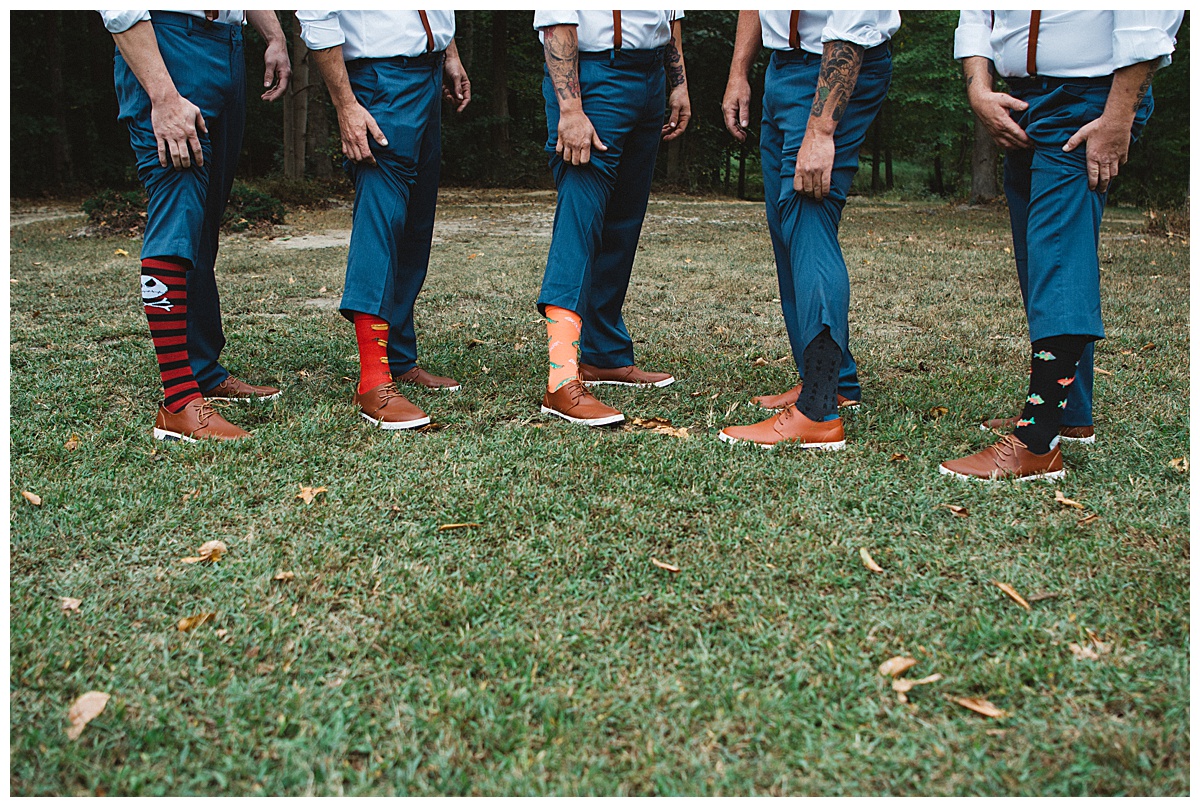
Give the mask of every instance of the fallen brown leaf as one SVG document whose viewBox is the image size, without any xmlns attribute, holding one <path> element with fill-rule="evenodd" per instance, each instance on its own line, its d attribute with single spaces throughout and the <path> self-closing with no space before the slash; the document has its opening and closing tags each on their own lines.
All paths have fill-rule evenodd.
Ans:
<svg viewBox="0 0 1200 807">
<path fill-rule="evenodd" d="M 296 573 L 289 571 L 280 571 L 274 575 L 273 580 L 282 581 L 286 581 L 294 579 Z"/>
<path fill-rule="evenodd" d="M 900 703 L 908 703 L 908 698 L 906 693 L 916 686 L 932 683 L 941 680 L 943 676 L 940 674 L 933 674 L 921 679 L 910 679 L 896 678 L 892 680 L 892 688 L 897 694 Z"/>
<path fill-rule="evenodd" d="M 1061 592 L 1040 592 L 1027 598 L 1029 603 L 1056 598 L 1062 596 Z"/>
<path fill-rule="evenodd" d="M 968 517 L 969 515 L 967 508 L 958 505 L 946 504 L 942 504 L 938 506 L 949 509 L 956 517 Z"/>
<path fill-rule="evenodd" d="M 1081 527 L 1089 525 L 1098 520 L 1099 516 L 1096 514 L 1091 514 L 1078 521 L 1077 524 Z"/>
<path fill-rule="evenodd" d="M 442 531 L 459 529 L 479 527 L 479 523 L 474 522 L 470 523 L 453 523 L 440 525 L 437 531 Z"/>
<path fill-rule="evenodd" d="M 901 453 L 897 452 L 892 454 L 889 461 L 894 463 L 908 460 L 908 455 Z"/>
<path fill-rule="evenodd" d="M 449 424 L 443 423 L 437 423 L 431 421 L 431 422 L 415 429 L 412 431 L 419 433 L 426 433 L 437 432 L 447 428 Z"/>
<path fill-rule="evenodd" d="M 859 551 L 863 565 L 869 570 L 876 573 L 882 573 L 885 571 L 874 560 L 866 548 L 862 547 Z"/>
<path fill-rule="evenodd" d="M 889 659 L 881 664 L 878 671 L 881 676 L 888 677 L 894 677 L 903 673 L 918 663 L 916 659 L 908 657 L 898 656 Z"/>
<path fill-rule="evenodd" d="M 1114 375 L 1112 372 L 1098 367 L 1094 367 L 1094 372 L 1098 374 L 1110 377 Z"/>
<path fill-rule="evenodd" d="M 177 625 L 177 629 L 182 632 L 191 630 L 211 620 L 216 616 L 215 612 L 208 612 L 185 617 L 180 619 Z"/>
<path fill-rule="evenodd" d="M 226 544 L 218 540 L 211 540 L 201 545 L 198 550 L 198 556 L 182 558 L 181 562 L 189 564 L 204 562 L 217 562 L 228 550 Z"/>
<path fill-rule="evenodd" d="M 80 736 L 87 724 L 103 712 L 111 696 L 107 693 L 98 691 L 90 691 L 82 694 L 69 706 L 68 719 L 71 725 L 66 731 L 68 738 L 73 741 Z"/>
<path fill-rule="evenodd" d="M 988 701 L 983 699 L 960 697 L 952 697 L 951 700 L 961 706 L 986 717 L 997 719 L 1007 717 L 1007 713 L 997 707 Z"/>
<path fill-rule="evenodd" d="M 985 733 L 990 736 L 1003 737 L 1007 734 L 1007 730 L 1001 729 L 988 729 Z"/>
<path fill-rule="evenodd" d="M 1061 490 L 1055 490 L 1055 501 L 1066 506 L 1082 509 L 1083 505 L 1078 502 L 1064 496 Z"/>
<path fill-rule="evenodd" d="M 31 492 L 26 491 L 22 491 L 21 495 L 33 505 L 41 507 L 42 503 L 42 500 L 40 496 Z"/>
<path fill-rule="evenodd" d="M 939 418 L 945 416 L 950 410 L 944 406 L 935 406 L 929 410 L 929 415 L 933 418 Z"/>
<path fill-rule="evenodd" d="M 994 580 L 989 581 L 999 588 L 1009 597 L 1015 602 L 1029 612 L 1031 610 L 1031 606 L 1013 587 L 1006 583 L 1001 582 Z"/>
<path fill-rule="evenodd" d="M 681 572 L 680 567 L 659 560 L 651 556 L 650 560 L 653 565 L 668 572 L 677 574 Z"/>
<path fill-rule="evenodd" d="M 120 257 L 126 257 L 130 254 L 126 250 L 122 249 L 115 249 L 113 255 Z"/>
<path fill-rule="evenodd" d="M 312 487 L 300 486 L 300 492 L 296 494 L 296 498 L 303 499 L 306 504 L 310 504 L 320 493 L 327 492 L 327 488 L 323 486 L 314 488 Z"/>
<path fill-rule="evenodd" d="M 1099 653 L 1092 647 L 1087 645 L 1081 645 L 1077 643 L 1071 643 L 1067 646 L 1077 660 L 1098 660 L 1100 657 Z"/>
<path fill-rule="evenodd" d="M 1189 470 L 1189 462 L 1187 458 L 1178 458 L 1170 460 L 1169 466 L 1180 473 L 1186 474 Z"/>
<path fill-rule="evenodd" d="M 654 432 L 685 439 L 691 436 L 687 427 L 674 427 L 669 419 L 657 417 L 646 419 L 634 417 L 630 425 L 630 429 L 640 429 L 654 431 Z"/>
<path fill-rule="evenodd" d="M 69 451 L 73 451 L 77 449 L 80 443 L 80 437 L 73 433 L 68 440 L 64 444 L 64 448 Z"/>
<path fill-rule="evenodd" d="M 61 609 L 65 612 L 74 611 L 78 611 L 82 601 L 79 599 L 67 597 L 60 597 L 60 603 Z"/>
<path fill-rule="evenodd" d="M 1148 343 L 1141 348 L 1142 351 L 1148 351 L 1156 349 L 1156 345 L 1153 343 Z"/>
<path fill-rule="evenodd" d="M 767 366 L 769 362 L 762 357 L 758 357 L 760 358 L 755 359 L 752 366 L 757 367 Z"/>
</svg>

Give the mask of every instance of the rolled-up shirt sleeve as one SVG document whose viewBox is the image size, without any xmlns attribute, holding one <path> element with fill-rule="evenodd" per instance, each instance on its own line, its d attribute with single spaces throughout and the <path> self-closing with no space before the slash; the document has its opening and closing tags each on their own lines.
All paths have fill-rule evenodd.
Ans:
<svg viewBox="0 0 1200 807">
<path fill-rule="evenodd" d="M 575 10 L 537 10 L 534 14 L 533 28 L 537 30 L 556 25 L 579 25 L 580 21 L 579 12 Z"/>
<path fill-rule="evenodd" d="M 1160 68 L 1172 63 L 1170 54 L 1175 50 L 1175 36 L 1183 19 L 1183 11 L 1130 11 L 1114 10 L 1113 14 L 1114 24 L 1112 49 L 1114 67 L 1119 68 L 1156 59 Z"/>
<path fill-rule="evenodd" d="M 312 50 L 322 50 L 345 44 L 345 35 L 341 27 L 337 11 L 301 10 L 295 13 L 301 25 L 301 36 L 307 47 Z"/>
<path fill-rule="evenodd" d="M 867 49 L 877 46 L 889 39 L 892 32 L 885 29 L 892 12 L 880 11 L 835 11 L 830 13 L 821 34 L 821 42 L 844 41 L 853 43 Z"/>
<path fill-rule="evenodd" d="M 124 32 L 139 22 L 151 20 L 149 10 L 118 10 L 114 11 L 102 10 L 100 12 L 107 32 L 115 34 Z"/>
<path fill-rule="evenodd" d="M 979 56 L 995 60 L 991 43 L 992 29 L 992 15 L 990 11 L 963 10 L 960 14 L 960 19 L 955 32 L 954 45 L 954 58 L 958 59 Z"/>
</svg>

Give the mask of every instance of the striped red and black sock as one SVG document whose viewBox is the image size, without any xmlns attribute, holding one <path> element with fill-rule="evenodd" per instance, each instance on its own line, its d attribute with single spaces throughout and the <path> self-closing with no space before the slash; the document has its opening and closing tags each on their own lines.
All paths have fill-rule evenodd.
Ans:
<svg viewBox="0 0 1200 807">
<path fill-rule="evenodd" d="M 190 367 L 187 345 L 187 295 L 186 262 L 177 258 L 148 258 L 142 260 L 141 296 L 155 349 L 164 391 L 164 406 L 173 413 L 178 413 L 191 401 L 202 396 Z"/>
</svg>

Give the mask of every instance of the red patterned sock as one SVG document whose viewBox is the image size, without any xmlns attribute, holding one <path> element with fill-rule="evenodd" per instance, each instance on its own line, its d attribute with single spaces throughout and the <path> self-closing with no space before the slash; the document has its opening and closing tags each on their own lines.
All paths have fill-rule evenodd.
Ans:
<svg viewBox="0 0 1200 807">
<path fill-rule="evenodd" d="M 360 361 L 360 381 L 358 385 L 358 393 L 360 394 L 392 381 L 387 355 L 388 331 L 388 322 L 376 316 L 358 312 L 353 316 Z"/>
<path fill-rule="evenodd" d="M 176 258 L 148 258 L 142 260 L 141 296 L 157 358 L 164 391 L 164 406 L 173 413 L 178 413 L 191 401 L 202 396 L 190 367 L 187 345 L 187 296 L 186 263 Z"/>
</svg>

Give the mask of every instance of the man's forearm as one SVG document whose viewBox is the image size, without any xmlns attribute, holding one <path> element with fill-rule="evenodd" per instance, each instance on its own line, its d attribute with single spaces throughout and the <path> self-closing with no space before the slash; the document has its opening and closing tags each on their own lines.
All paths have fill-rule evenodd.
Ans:
<svg viewBox="0 0 1200 807">
<path fill-rule="evenodd" d="M 677 20 L 671 23 L 671 37 L 666 50 L 665 65 L 669 91 L 687 83 L 683 54 L 681 23 Z"/>
<path fill-rule="evenodd" d="M 1132 123 L 1139 107 L 1150 86 L 1158 64 L 1157 60 L 1151 60 L 1120 68 L 1114 72 L 1112 86 L 1105 107 L 1104 116 Z"/>
<path fill-rule="evenodd" d="M 357 103 L 351 87 L 345 65 L 342 46 L 338 45 L 329 48 L 309 51 L 310 55 L 316 63 L 324 81 L 329 90 L 332 102 L 337 109 Z"/>
<path fill-rule="evenodd" d="M 164 63 L 151 22 L 142 20 L 123 32 L 113 34 L 113 38 L 124 59 L 154 104 L 178 95 L 178 91 Z"/>
<path fill-rule="evenodd" d="M 828 136 L 832 136 L 845 111 L 856 84 L 865 49 L 861 46 L 847 41 L 825 42 L 817 87 L 807 129 Z"/>
<path fill-rule="evenodd" d="M 573 25 L 547 26 L 544 30 L 544 47 L 545 59 L 549 75 L 562 112 L 582 110 L 582 102 L 578 71 L 578 36 L 577 27 Z"/>
<path fill-rule="evenodd" d="M 990 92 L 993 88 L 993 66 L 991 61 L 984 56 L 965 57 L 962 61 L 964 88 L 969 98 L 975 92 Z"/>
<path fill-rule="evenodd" d="M 448 60 L 457 60 L 461 61 L 456 43 L 456 39 L 452 38 L 447 46 L 445 50 L 445 58 Z"/>
<path fill-rule="evenodd" d="M 749 80 L 750 70 L 762 46 L 762 40 L 761 21 L 757 11 L 740 11 L 736 30 L 734 51 L 732 57 L 729 76 L 729 80 Z"/>
<path fill-rule="evenodd" d="M 246 15 L 248 21 L 262 37 L 267 44 L 285 44 L 285 38 L 280 23 L 276 14 L 273 10 L 246 10 Z"/>
</svg>

